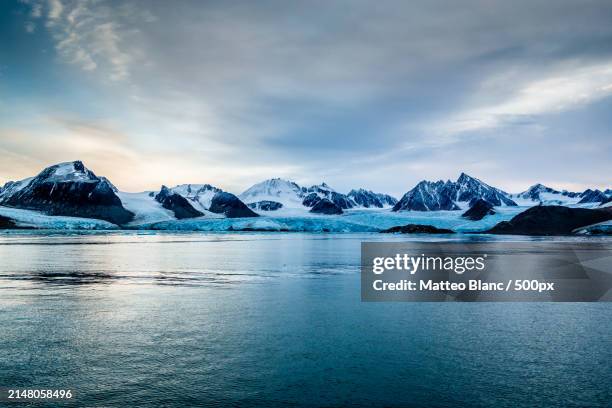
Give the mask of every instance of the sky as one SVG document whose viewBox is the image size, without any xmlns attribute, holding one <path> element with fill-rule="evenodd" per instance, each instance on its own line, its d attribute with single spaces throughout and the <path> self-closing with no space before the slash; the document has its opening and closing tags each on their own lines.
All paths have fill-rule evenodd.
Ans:
<svg viewBox="0 0 612 408">
<path fill-rule="evenodd" d="M 369 1 L 353 0 L 265 1 L 201 1 L 8 0 L 0 2 L 0 183 L 32 176 L 50 164 L 79 159 L 97 174 L 106 176 L 123 191 L 157 190 L 161 184 L 209 183 L 236 194 L 266 178 L 283 177 L 308 186 L 325 181 L 340 192 L 361 187 L 400 196 L 421 180 L 456 179 L 462 171 L 509 192 L 519 192 L 538 182 L 560 189 L 581 191 L 588 187 L 612 187 L 612 3 L 608 1 Z"/>
</svg>

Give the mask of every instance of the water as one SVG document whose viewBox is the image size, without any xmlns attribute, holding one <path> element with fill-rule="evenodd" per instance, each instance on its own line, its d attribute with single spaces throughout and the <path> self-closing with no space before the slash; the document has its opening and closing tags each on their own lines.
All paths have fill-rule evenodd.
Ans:
<svg viewBox="0 0 612 408">
<path fill-rule="evenodd" d="M 99 407 L 153 406 L 176 407 L 199 406 L 431 406 L 435 407 L 472 406 L 518 407 L 526 406 L 605 407 L 612 401 L 612 305 L 604 303 L 360 303 L 359 252 L 361 240 L 397 240 L 406 238 L 373 234 L 211 234 L 85 233 L 81 235 L 32 233 L 0 235 L 0 386 L 15 387 L 72 388 L 75 392 L 74 406 Z"/>
</svg>

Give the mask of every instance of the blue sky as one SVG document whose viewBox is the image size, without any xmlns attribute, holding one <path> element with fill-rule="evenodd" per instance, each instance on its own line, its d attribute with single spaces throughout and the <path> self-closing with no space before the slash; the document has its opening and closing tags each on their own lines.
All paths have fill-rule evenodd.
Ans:
<svg viewBox="0 0 612 408">
<path fill-rule="evenodd" d="M 284 177 L 307 185 L 324 181 L 341 191 L 359 187 L 401 195 L 421 179 L 455 179 L 462 170 L 513 193 L 537 182 L 572 190 L 610 187 L 612 170 L 612 2 L 538 1 L 469 1 L 465 2 L 415 1 L 172 1 L 24 0 L 0 2 L 0 182 L 24 178 L 55 162 L 80 159 L 97 173 L 108 177 L 123 190 L 134 191 L 158 188 L 160 184 L 210 183 L 236 193 L 265 178 Z"/>
</svg>

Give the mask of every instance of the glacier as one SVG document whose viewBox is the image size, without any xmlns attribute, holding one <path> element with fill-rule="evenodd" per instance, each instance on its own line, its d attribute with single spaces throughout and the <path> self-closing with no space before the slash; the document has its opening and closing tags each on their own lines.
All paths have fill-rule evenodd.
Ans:
<svg viewBox="0 0 612 408">
<path fill-rule="evenodd" d="M 9 218 L 14 221 L 17 226 L 21 228 L 51 229 L 64 230 L 118 230 L 118 226 L 109 222 L 97 219 L 65 216 L 50 216 L 37 211 L 12 208 L 10 207 L 0 206 L 0 215 Z"/>
<path fill-rule="evenodd" d="M 257 218 L 250 218 L 234 219 L 222 218 L 212 219 L 204 217 L 180 220 L 171 220 L 139 225 L 137 229 L 193 231 L 270 231 L 334 233 L 357 232 L 375 232 L 395 226 L 409 224 L 423 224 L 450 229 L 460 232 L 476 232 L 488 230 L 501 221 L 507 221 L 526 208 L 516 207 L 502 207 L 497 210 L 497 214 L 486 217 L 479 221 L 470 221 L 461 217 L 462 211 L 400 212 L 393 212 L 388 209 L 382 210 L 347 210 L 343 215 L 333 216 L 320 216 L 309 214 L 305 214 L 289 216 L 269 216 Z"/>
</svg>

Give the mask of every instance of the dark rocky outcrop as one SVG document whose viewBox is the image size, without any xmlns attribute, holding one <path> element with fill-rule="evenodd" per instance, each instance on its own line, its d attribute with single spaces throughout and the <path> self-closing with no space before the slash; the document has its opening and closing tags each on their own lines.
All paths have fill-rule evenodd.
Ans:
<svg viewBox="0 0 612 408">
<path fill-rule="evenodd" d="M 49 215 L 69 216 L 102 219 L 118 225 L 125 224 L 133 219 L 134 214 L 124 208 L 112 185 L 103 178 L 97 176 L 89 170 L 79 161 L 74 161 L 51 166 L 45 169 L 38 175 L 17 188 L 13 184 L 13 191 L 4 191 L 1 200 L 2 205 L 18 208 L 42 211 Z"/>
<path fill-rule="evenodd" d="M 249 202 L 248 207 L 255 210 L 266 211 L 275 211 L 283 207 L 283 204 L 275 201 L 264 200 L 256 202 L 250 203 Z"/>
<path fill-rule="evenodd" d="M 462 217 L 475 221 L 483 219 L 486 216 L 495 214 L 492 204 L 482 199 L 478 199 L 472 203 L 471 208 L 466 211 L 466 212 L 462 214 Z"/>
<path fill-rule="evenodd" d="M 229 218 L 258 217 L 259 215 L 251 210 L 250 208 L 234 195 L 230 193 L 220 191 L 216 193 L 212 199 L 209 210 L 210 211 L 215 213 L 224 214 Z"/>
<path fill-rule="evenodd" d="M 17 227 L 17 226 L 12 219 L 0 215 L 0 229 L 12 229 Z"/>
<path fill-rule="evenodd" d="M 403 226 L 396 226 L 380 231 L 382 233 L 398 233 L 409 234 L 416 233 L 439 234 L 449 234 L 455 232 L 449 229 L 438 228 L 430 225 L 412 224 L 408 224 Z"/>
<path fill-rule="evenodd" d="M 321 197 L 315 193 L 308 193 L 304 198 L 302 202 L 303 205 L 307 207 L 312 207 L 318 203 L 321 199 Z"/>
<path fill-rule="evenodd" d="M 3 216 L 0 215 L 0 229 L 36 229 L 35 227 L 31 226 L 25 226 L 16 224 L 14 220 L 10 218 Z"/>
<path fill-rule="evenodd" d="M 322 198 L 324 199 L 319 199 L 309 212 L 319 214 L 331 215 L 342 214 L 343 210 L 338 205 L 326 198 Z"/>
<path fill-rule="evenodd" d="M 165 186 L 162 186 L 160 192 L 155 196 L 155 200 L 157 201 L 165 208 L 172 211 L 177 219 L 197 218 L 204 215 L 203 213 L 195 209 L 185 197 L 173 192 Z"/>
<path fill-rule="evenodd" d="M 576 229 L 612 219 L 612 209 L 605 208 L 601 209 L 570 208 L 561 206 L 547 206 L 541 205 L 530 208 L 523 212 L 517 215 L 509 221 L 502 222 L 485 232 L 495 234 L 536 235 L 571 235 Z"/>
<path fill-rule="evenodd" d="M 595 225 L 597 226 L 590 227 L 582 231 L 577 232 L 582 235 L 608 236 L 612 236 L 612 225 Z"/>
<path fill-rule="evenodd" d="M 334 191 L 331 191 L 329 196 L 329 200 L 342 209 L 349 209 L 354 207 L 355 203 L 349 198 L 345 195 Z"/>
</svg>

